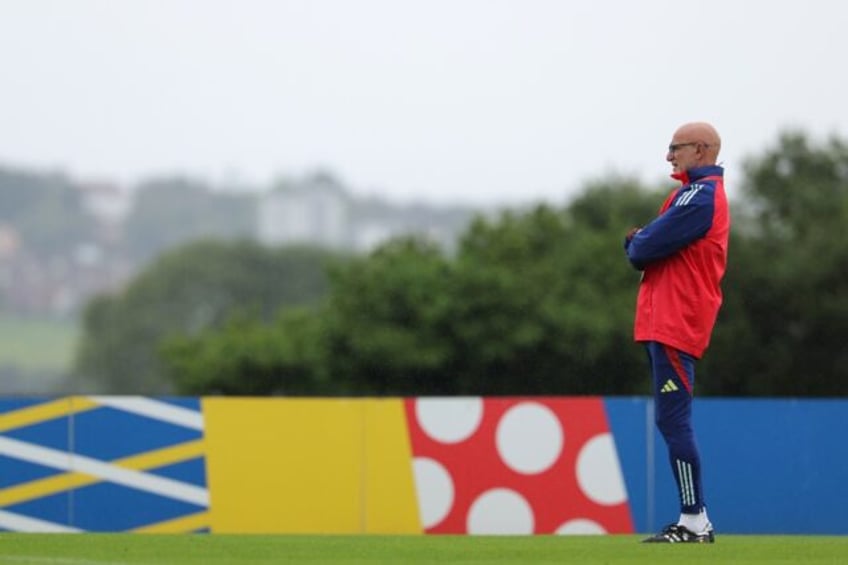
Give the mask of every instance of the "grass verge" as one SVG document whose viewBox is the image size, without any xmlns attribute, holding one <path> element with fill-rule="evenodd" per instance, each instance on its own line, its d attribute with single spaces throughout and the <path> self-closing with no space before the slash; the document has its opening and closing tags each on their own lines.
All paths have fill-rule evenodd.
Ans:
<svg viewBox="0 0 848 565">
<path fill-rule="evenodd" d="M 639 544 L 640 537 L 628 535 L 593 536 L 392 536 L 361 535 L 347 536 L 224 535 L 66 534 L 20 534 L 0 533 L 0 563 L 14 563 L 80 565 L 107 564 L 146 564 L 385 563 L 495 563 L 508 564 L 547 563 L 611 564 L 620 563 L 653 565 L 686 563 L 690 565 L 704 563 L 762 564 L 803 563 L 807 565 L 844 563 L 848 554 L 848 537 L 828 536 L 720 536 L 713 545 L 680 544 L 676 545 Z"/>
</svg>

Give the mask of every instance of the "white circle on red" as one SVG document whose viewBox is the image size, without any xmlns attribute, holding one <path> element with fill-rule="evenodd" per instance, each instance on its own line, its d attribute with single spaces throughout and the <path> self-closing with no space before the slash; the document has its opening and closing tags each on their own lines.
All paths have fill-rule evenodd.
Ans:
<svg viewBox="0 0 848 565">
<path fill-rule="evenodd" d="M 610 433 L 603 433 L 595 436 L 586 442 L 578 454 L 576 468 L 576 473 L 578 484 L 586 497 L 598 504 L 608 506 L 622 503 L 627 500 L 627 494 L 613 438 Z"/>
<path fill-rule="evenodd" d="M 561 535 L 595 535 L 607 533 L 604 527 L 592 520 L 580 518 L 570 520 L 559 527 L 555 533 Z"/>
<path fill-rule="evenodd" d="M 546 406 L 537 402 L 520 402 L 505 412 L 498 423 L 496 431 L 496 445 L 499 456 L 506 466 L 516 472 L 524 474 L 537 474 L 545 471 L 555 464 L 562 452 L 564 443 L 564 434 L 560 421 L 552 410 Z"/>
<path fill-rule="evenodd" d="M 454 398 L 418 398 L 415 402 L 415 414 L 418 423 L 426 435 L 437 442 L 450 444 L 460 442 L 472 436 L 479 426 L 483 416 L 483 400 L 479 397 L 458 397 Z"/>
<path fill-rule="evenodd" d="M 451 475 L 443 465 L 434 459 L 426 457 L 415 457 L 413 461 L 413 471 L 420 517 L 423 528 L 427 529 L 437 525 L 449 514 L 454 502 L 454 485 Z"/>
<path fill-rule="evenodd" d="M 535 523 L 532 507 L 522 495 L 513 490 L 505 488 L 496 488 L 487 491 L 478 496 L 470 506 L 466 525 L 468 534 L 487 535 L 524 535 L 533 534 Z"/>
</svg>

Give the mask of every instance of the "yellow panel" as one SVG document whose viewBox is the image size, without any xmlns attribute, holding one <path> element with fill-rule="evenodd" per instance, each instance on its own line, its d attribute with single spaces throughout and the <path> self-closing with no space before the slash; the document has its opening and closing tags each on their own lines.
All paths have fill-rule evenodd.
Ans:
<svg viewBox="0 0 848 565">
<path fill-rule="evenodd" d="M 402 534 L 422 533 L 412 472 L 412 456 L 403 403 L 398 399 L 362 400 L 366 405 L 366 485 L 366 533 Z"/>
<path fill-rule="evenodd" d="M 212 531 L 216 533 L 354 533 L 364 531 L 363 466 L 362 402 L 356 400 L 252 398 L 202 398 L 207 448 L 207 467 Z"/>
</svg>

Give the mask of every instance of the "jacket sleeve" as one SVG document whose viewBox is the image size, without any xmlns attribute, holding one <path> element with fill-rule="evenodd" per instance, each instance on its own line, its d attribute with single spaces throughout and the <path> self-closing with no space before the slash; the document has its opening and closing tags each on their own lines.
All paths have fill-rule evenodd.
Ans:
<svg viewBox="0 0 848 565">
<path fill-rule="evenodd" d="M 655 219 L 633 235 L 625 245 L 628 258 L 635 268 L 642 270 L 650 263 L 669 257 L 698 239 L 704 237 L 712 226 L 714 215 L 714 200 L 715 188 L 712 183 L 691 184 L 686 190 L 681 190 L 669 207 Z"/>
</svg>

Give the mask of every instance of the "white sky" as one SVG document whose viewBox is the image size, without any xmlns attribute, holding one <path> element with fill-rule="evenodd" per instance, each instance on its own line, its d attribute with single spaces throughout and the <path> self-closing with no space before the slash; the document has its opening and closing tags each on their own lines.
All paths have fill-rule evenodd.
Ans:
<svg viewBox="0 0 848 565">
<path fill-rule="evenodd" d="M 834 133 L 848 138 L 848 4 L 831 0 L 714 0 L 710 2 L 631 0 L 0 0 L 0 165 L 59 170 L 81 179 L 112 180 L 129 186 L 153 175 L 183 173 L 216 184 L 231 179 L 262 187 L 278 176 L 299 176 L 323 166 L 360 194 L 379 194 L 398 201 L 453 202 L 488 205 L 545 200 L 560 204 L 587 180 L 615 171 L 653 183 L 668 174 L 664 149 L 677 125 L 690 120 L 711 120 L 723 136 L 723 159 L 731 186 L 744 157 L 761 153 L 786 127 L 798 127 L 819 138 Z"/>
</svg>

